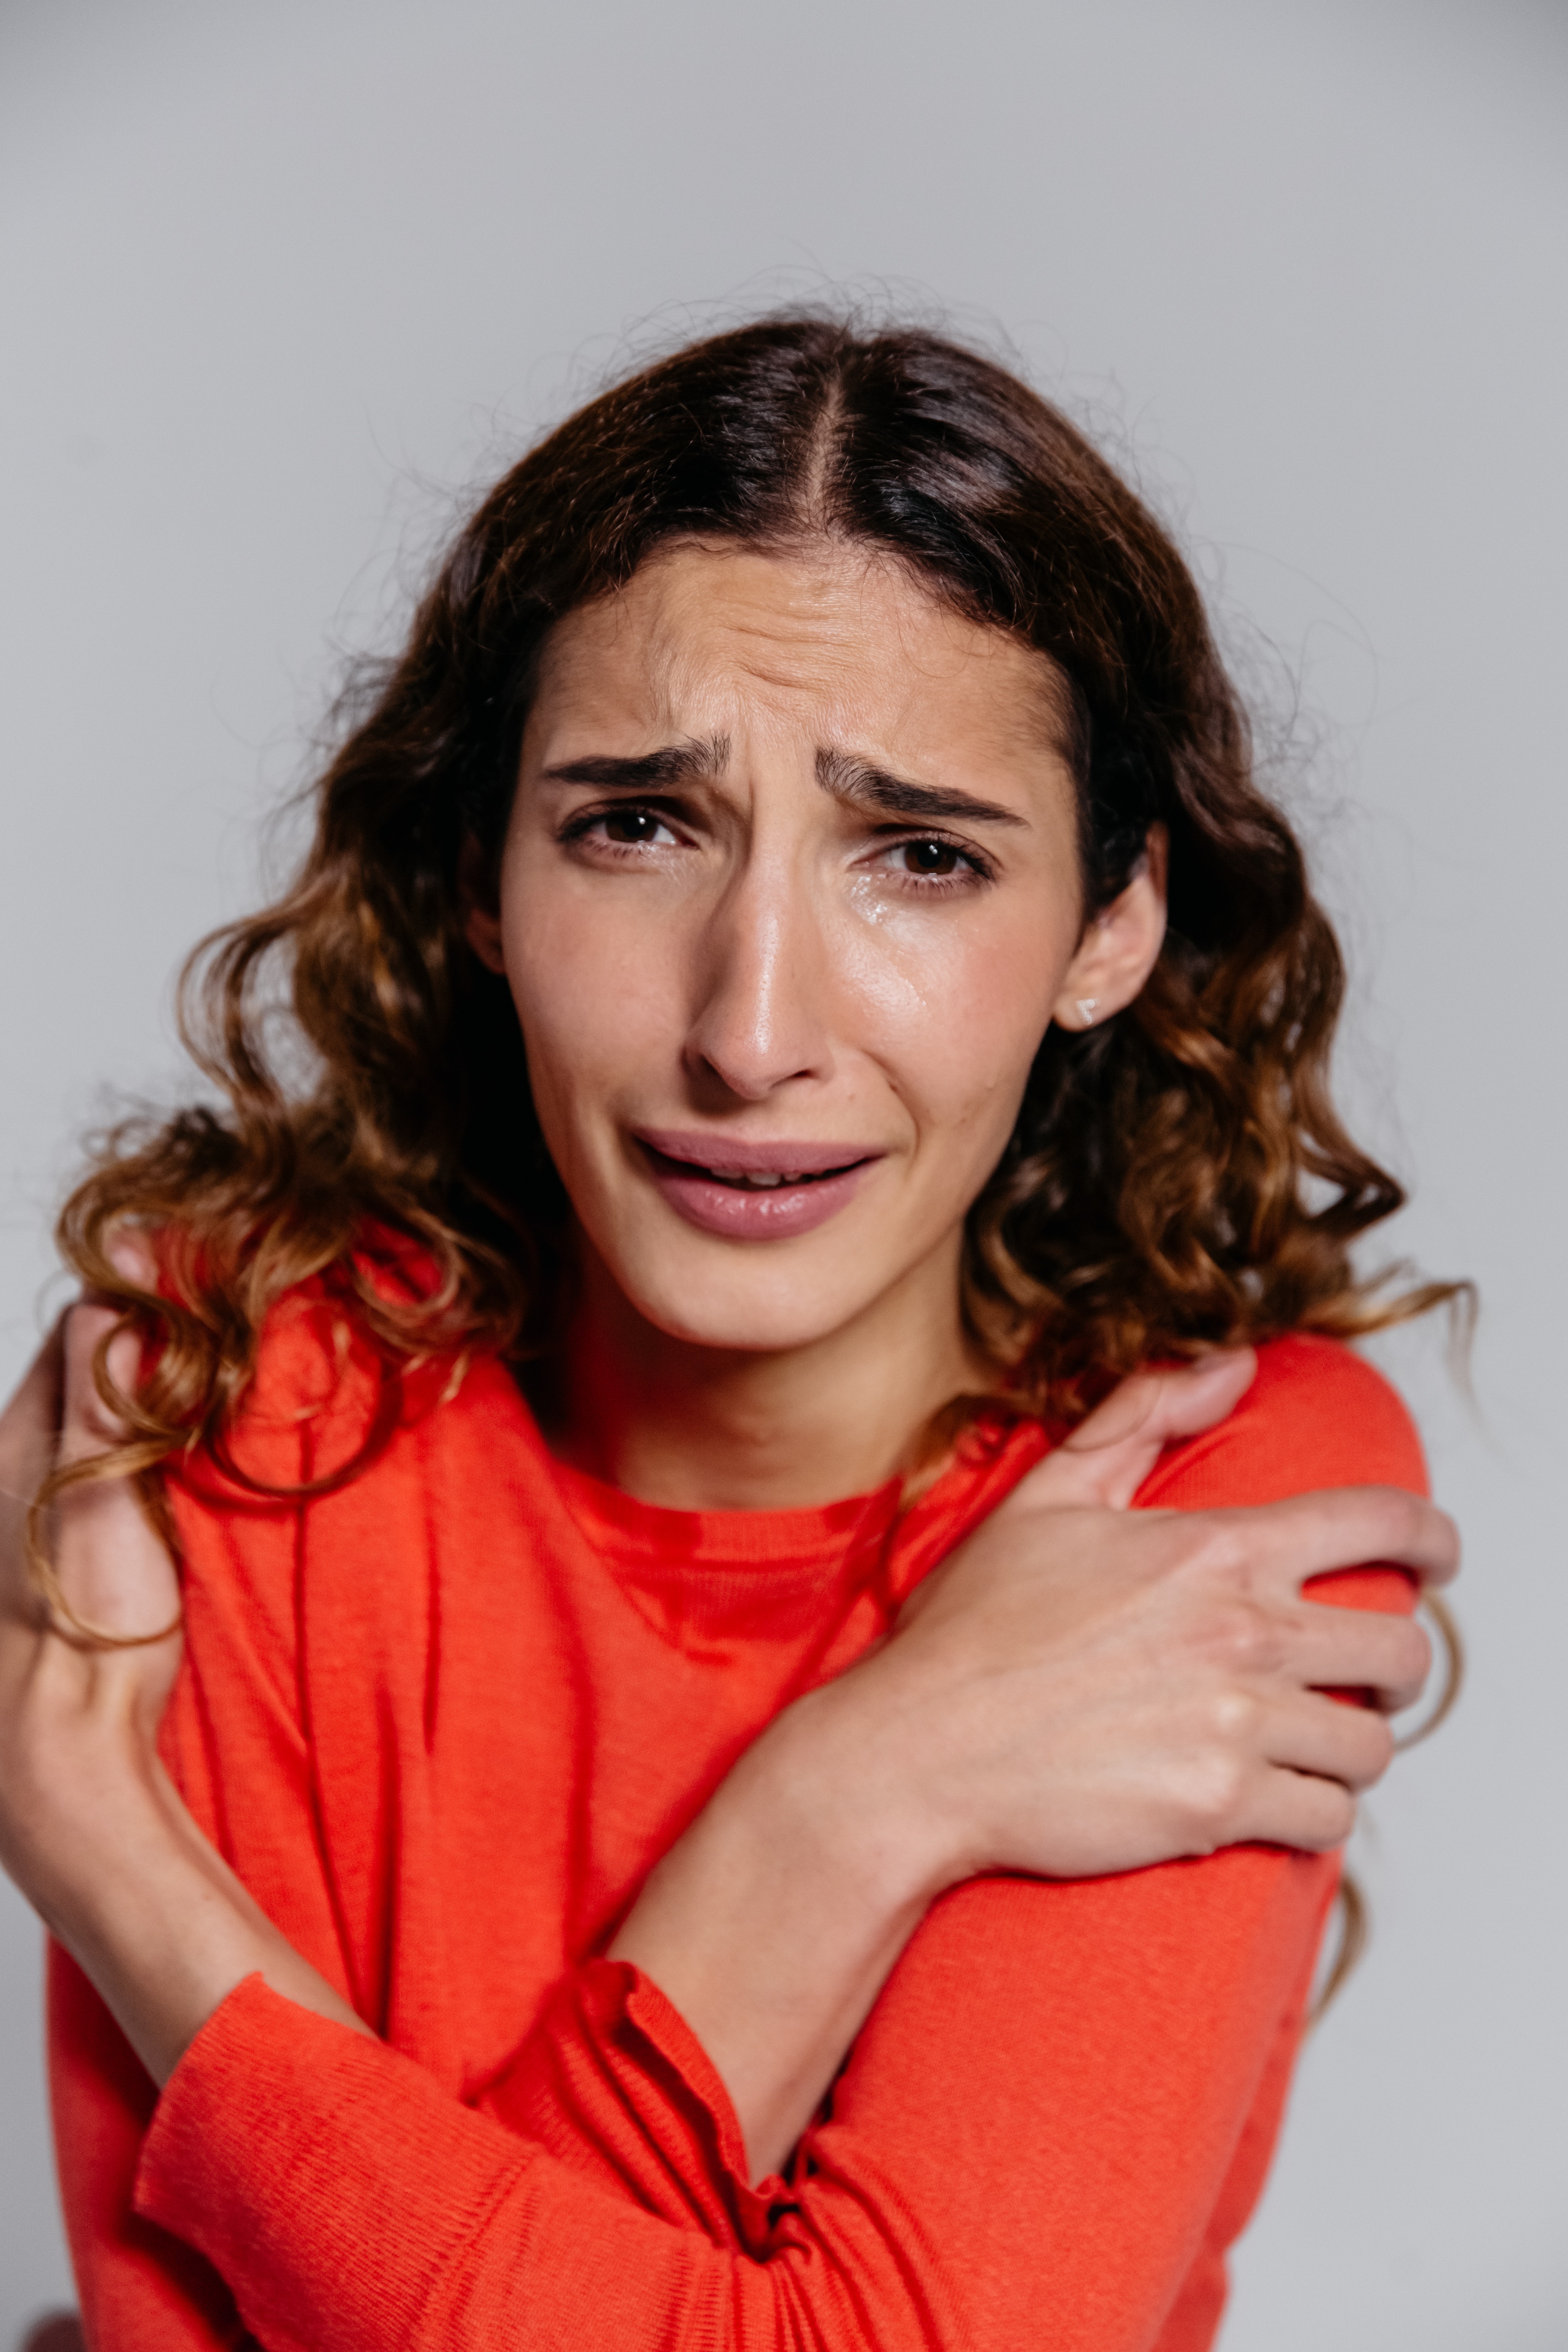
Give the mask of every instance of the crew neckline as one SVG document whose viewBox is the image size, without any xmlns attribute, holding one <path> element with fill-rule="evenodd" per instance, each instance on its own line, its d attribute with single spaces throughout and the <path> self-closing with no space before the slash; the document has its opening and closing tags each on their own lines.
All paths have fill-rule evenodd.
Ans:
<svg viewBox="0 0 1568 2352">
<path fill-rule="evenodd" d="M 818 1506 L 773 1508 L 686 1508 L 646 1500 L 550 1455 L 552 1474 L 574 1518 L 593 1520 L 597 1530 L 633 1550 L 681 1559 L 694 1566 L 814 1558 L 851 1539 L 869 1523 L 890 1524 L 898 1510 L 902 1484 L 896 1475 L 875 1488 Z"/>
<path fill-rule="evenodd" d="M 775 1510 L 689 1509 L 646 1501 L 559 1458 L 550 1450 L 529 1402 L 513 1382 L 512 1392 L 562 1515 L 595 1569 L 663 1637 L 689 1655 L 721 1657 L 755 1640 L 795 1639 L 818 1625 L 833 1647 L 833 1623 L 856 1624 L 867 1608 L 884 1629 L 908 1593 L 1047 1447 L 1041 1426 L 985 1415 L 962 1437 L 952 1457 L 908 1505 L 897 1475 L 873 1489 L 818 1506 Z M 867 1622 L 862 1638 L 870 1638 L 878 1625 Z"/>
</svg>

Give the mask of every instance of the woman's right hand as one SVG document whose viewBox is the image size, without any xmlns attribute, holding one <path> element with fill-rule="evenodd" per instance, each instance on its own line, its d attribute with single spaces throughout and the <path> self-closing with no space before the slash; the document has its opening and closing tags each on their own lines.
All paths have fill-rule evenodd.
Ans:
<svg viewBox="0 0 1568 2352">
<path fill-rule="evenodd" d="M 1394 1563 L 1428 1583 L 1445 1582 L 1458 1569 L 1458 1534 L 1441 1510 L 1400 1488 L 1361 1487 L 1310 1494 L 1254 1509 L 1172 1512 L 1127 1508 L 1166 1444 L 1221 1421 L 1251 1381 L 1256 1360 L 1243 1349 L 1128 1381 L 915 1591 L 884 1647 L 801 1706 L 815 1747 L 845 1738 L 847 1763 L 931 1892 L 991 1868 L 1083 1878 L 1258 1840 L 1318 1851 L 1342 1844 L 1353 1824 L 1356 1795 L 1381 1777 L 1394 1751 L 1387 1717 L 1418 1697 L 1430 1666 L 1430 1643 L 1412 1619 L 1303 1599 L 1309 1579 L 1361 1561 Z M 1373 1706 L 1345 1706 L 1331 1693 L 1368 1693 Z"/>
</svg>

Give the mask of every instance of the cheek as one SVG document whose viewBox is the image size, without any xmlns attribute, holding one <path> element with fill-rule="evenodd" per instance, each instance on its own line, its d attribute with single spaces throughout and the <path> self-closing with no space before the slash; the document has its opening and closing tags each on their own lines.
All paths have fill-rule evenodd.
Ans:
<svg viewBox="0 0 1568 2352">
<path fill-rule="evenodd" d="M 864 1041 L 931 1139 L 943 1133 L 963 1150 L 994 1156 L 1005 1141 L 1072 953 L 1069 918 L 1029 909 L 1004 916 L 984 904 L 973 913 L 916 916 L 868 906 L 843 949 L 843 969 L 864 1023 Z"/>
<path fill-rule="evenodd" d="M 550 1106 L 600 1096 L 624 1074 L 639 1068 L 679 1024 L 672 996 L 671 961 L 623 917 L 607 920 L 603 901 L 567 887 L 531 887 L 525 877 L 507 895 L 503 920 L 507 972 L 524 1037 L 535 1095 L 542 1117 L 548 1118 Z"/>
</svg>

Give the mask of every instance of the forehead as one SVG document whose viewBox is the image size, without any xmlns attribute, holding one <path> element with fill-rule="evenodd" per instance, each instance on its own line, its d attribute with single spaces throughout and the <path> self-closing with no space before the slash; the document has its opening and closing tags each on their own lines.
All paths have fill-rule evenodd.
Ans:
<svg viewBox="0 0 1568 2352">
<path fill-rule="evenodd" d="M 546 640 L 533 711 L 551 730 L 580 720 L 631 732 L 733 733 L 749 726 L 807 730 L 824 740 L 868 736 L 916 750 L 962 737 L 973 753 L 1027 758 L 1056 754 L 1062 737 L 1063 682 L 1047 658 L 999 629 L 979 625 L 952 610 L 896 560 L 860 547 L 828 544 L 786 553 L 683 543 L 649 558 L 623 590 L 563 616 Z"/>
</svg>

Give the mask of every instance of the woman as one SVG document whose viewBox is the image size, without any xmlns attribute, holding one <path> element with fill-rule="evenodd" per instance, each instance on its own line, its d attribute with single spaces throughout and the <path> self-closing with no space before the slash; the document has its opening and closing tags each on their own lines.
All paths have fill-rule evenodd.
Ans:
<svg viewBox="0 0 1568 2352">
<path fill-rule="evenodd" d="M 1202 2347 L 1276 2127 L 1342 1836 L 1426 1664 L 1410 1578 L 1447 1573 L 1454 1551 L 1398 1402 L 1342 1341 L 1401 1312 L 1356 1284 L 1346 1251 L 1400 1196 L 1337 1125 L 1323 1084 L 1341 968 L 1287 827 L 1251 783 L 1244 725 L 1180 558 L 1065 420 L 995 367 L 936 338 L 783 319 L 692 348 L 591 404 L 505 478 L 466 530 L 322 784 L 317 843 L 289 898 L 218 943 L 203 1060 L 230 1105 L 117 1144 L 67 1211 L 67 1252 L 94 1292 L 7 1416 L 13 1488 L 64 1411 L 50 1618 L 5 1636 L 5 1859 L 60 1938 L 51 2016 L 57 2130 L 89 2339 L 110 2346 L 708 2345 Z M 290 1094 L 274 1074 L 257 981 L 279 946 L 317 1073 Z M 156 1463 L 182 1591 L 124 1484 Z"/>
</svg>

